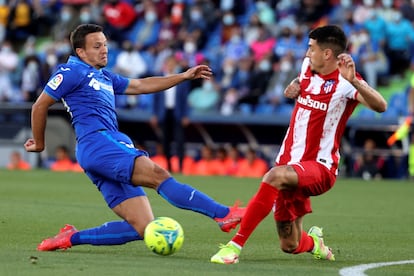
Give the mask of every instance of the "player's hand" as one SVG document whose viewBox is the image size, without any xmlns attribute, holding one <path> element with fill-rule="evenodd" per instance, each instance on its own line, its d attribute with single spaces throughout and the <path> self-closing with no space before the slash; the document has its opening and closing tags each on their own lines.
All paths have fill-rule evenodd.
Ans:
<svg viewBox="0 0 414 276">
<path fill-rule="evenodd" d="M 184 72 L 184 75 L 185 79 L 190 80 L 201 78 L 206 79 L 210 79 L 213 74 L 211 68 L 206 65 L 200 65 L 193 67 Z"/>
<path fill-rule="evenodd" d="M 285 98 L 286 97 L 291 99 L 295 99 L 299 96 L 300 92 L 300 85 L 298 81 L 294 80 L 288 85 L 284 91 Z"/>
<path fill-rule="evenodd" d="M 356 76 L 355 65 L 354 61 L 350 55 L 348 54 L 343 53 L 338 56 L 338 68 L 341 75 L 348 81 L 352 83 L 355 80 Z"/>
<path fill-rule="evenodd" d="M 29 152 L 40 152 L 44 150 L 44 146 L 40 146 L 36 144 L 35 140 L 33 138 L 29 138 L 25 143 L 24 146 L 26 151 Z"/>
</svg>

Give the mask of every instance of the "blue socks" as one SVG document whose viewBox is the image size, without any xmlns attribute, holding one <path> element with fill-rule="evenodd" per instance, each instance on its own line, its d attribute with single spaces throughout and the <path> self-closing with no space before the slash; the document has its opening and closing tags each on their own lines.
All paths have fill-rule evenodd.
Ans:
<svg viewBox="0 0 414 276">
<path fill-rule="evenodd" d="M 229 207 L 220 204 L 215 201 L 203 193 L 188 185 L 182 184 L 176 181 L 174 178 L 170 177 L 160 184 L 157 191 L 159 194 L 171 204 L 179 208 L 184 209 L 191 210 L 205 215 L 211 218 L 222 218 L 226 216 L 229 212 Z"/>
<path fill-rule="evenodd" d="M 192 187 L 184 184 L 179 183 L 172 177 L 165 180 L 158 188 L 157 192 L 170 203 L 176 207 L 183 209 L 191 210 L 205 215 L 211 218 L 223 218 L 229 213 L 229 207 L 219 204 L 211 198 Z M 143 239 L 129 223 L 125 221 L 115 221 L 111 222 L 108 222 L 100 226 L 80 231 L 72 235 L 71 240 L 72 245 L 90 244 L 91 245 L 121 245 L 133 241 Z"/>
<path fill-rule="evenodd" d="M 124 244 L 131 241 L 139 240 L 143 239 L 130 224 L 125 221 L 116 221 L 112 222 L 108 222 L 100 226 L 80 231 L 72 235 L 71 240 L 72 245 L 88 244 L 93 245 L 119 245 Z"/>
</svg>

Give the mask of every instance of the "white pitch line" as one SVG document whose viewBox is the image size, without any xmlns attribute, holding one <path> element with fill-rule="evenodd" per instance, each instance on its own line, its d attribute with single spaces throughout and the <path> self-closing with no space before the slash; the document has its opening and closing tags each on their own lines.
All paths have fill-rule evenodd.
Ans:
<svg viewBox="0 0 414 276">
<path fill-rule="evenodd" d="M 380 267 L 396 265 L 413 264 L 414 264 L 414 260 L 405 260 L 403 261 L 386 262 L 376 263 L 365 264 L 349 267 L 347 267 L 340 269 L 339 274 L 342 276 L 368 276 L 364 272 L 367 270 Z"/>
</svg>

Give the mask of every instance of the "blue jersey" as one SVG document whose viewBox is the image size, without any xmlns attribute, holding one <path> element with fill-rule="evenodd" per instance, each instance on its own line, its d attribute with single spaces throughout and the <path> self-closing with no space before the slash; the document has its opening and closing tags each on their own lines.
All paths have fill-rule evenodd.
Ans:
<svg viewBox="0 0 414 276">
<path fill-rule="evenodd" d="M 77 57 L 71 56 L 67 63 L 60 65 L 58 70 L 53 74 L 44 89 L 47 94 L 57 101 L 61 100 L 66 107 L 71 116 L 72 122 L 78 141 L 84 136 L 98 130 L 103 130 L 118 131 L 118 126 L 115 108 L 115 94 L 124 94 L 129 83 L 129 79 L 113 73 L 104 69 L 99 70 L 85 63 Z"/>
</svg>

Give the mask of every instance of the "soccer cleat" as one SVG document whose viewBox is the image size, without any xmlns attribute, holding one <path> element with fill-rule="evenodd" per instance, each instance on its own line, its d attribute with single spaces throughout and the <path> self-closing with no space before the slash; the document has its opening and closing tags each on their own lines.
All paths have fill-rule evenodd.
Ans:
<svg viewBox="0 0 414 276">
<path fill-rule="evenodd" d="M 241 221 L 246 211 L 246 208 L 237 206 L 240 204 L 237 201 L 233 206 L 229 207 L 229 212 L 225 217 L 221 218 L 215 218 L 214 220 L 216 221 L 223 232 L 229 232 L 237 226 Z"/>
<path fill-rule="evenodd" d="M 65 250 L 71 247 L 72 245 L 70 240 L 73 234 L 79 231 L 74 226 L 67 224 L 62 228 L 60 229 L 59 233 L 55 236 L 44 240 L 38 245 L 37 249 L 40 251 L 53 251 L 59 249 L 61 249 Z"/>
<path fill-rule="evenodd" d="M 315 259 L 324 259 L 332 261 L 336 261 L 333 253 L 332 252 L 331 248 L 330 248 L 324 244 L 322 228 L 320 228 L 316 226 L 313 226 L 309 229 L 308 234 L 313 238 L 314 242 L 314 247 L 311 253 L 312 253 Z"/>
<path fill-rule="evenodd" d="M 241 250 L 234 245 L 230 242 L 225 245 L 221 244 L 220 249 L 216 254 L 212 256 L 210 261 L 213 263 L 224 264 L 235 264 L 239 262 L 239 257 Z"/>
</svg>

